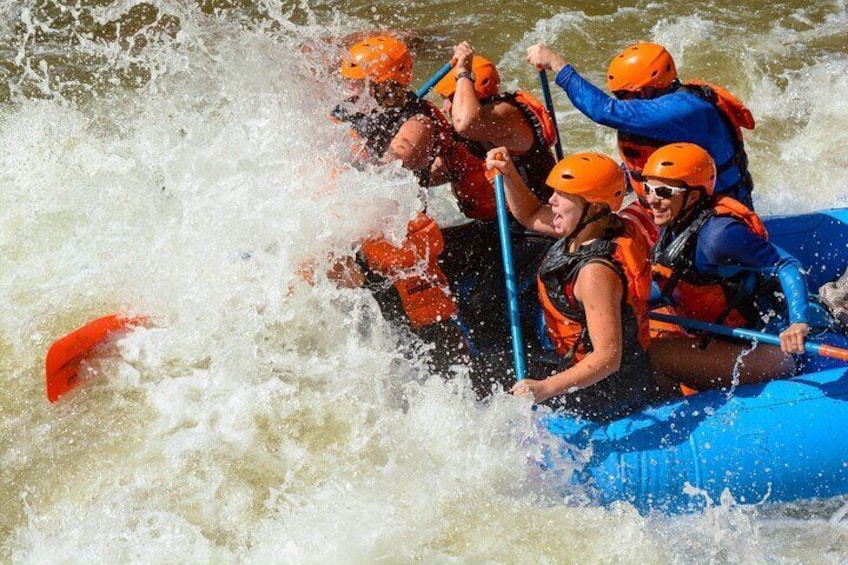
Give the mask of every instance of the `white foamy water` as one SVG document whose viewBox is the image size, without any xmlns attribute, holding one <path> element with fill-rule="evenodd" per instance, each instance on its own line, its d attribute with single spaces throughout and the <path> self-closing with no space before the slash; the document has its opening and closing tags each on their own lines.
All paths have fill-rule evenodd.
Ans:
<svg viewBox="0 0 848 565">
<path fill-rule="evenodd" d="M 72 96 L 72 74 L 51 82 L 63 69 L 41 65 L 20 39 L 46 20 L 8 7 L 11 56 L 35 74 L 41 95 L 30 93 L 21 74 L 8 79 L 11 101 L 0 110 L 0 294 L 4 297 L 0 331 L 0 560 L 27 563 L 84 562 L 516 562 L 840 562 L 847 537 L 838 500 L 771 509 L 730 504 L 688 517 L 640 516 L 626 504 L 607 509 L 586 505 L 579 487 L 562 488 L 571 471 L 544 475 L 534 463 L 544 445 L 528 403 L 503 394 L 479 403 L 462 375 L 449 383 L 428 372 L 423 347 L 384 320 L 367 291 L 339 289 L 321 277 L 310 287 L 296 273 L 305 260 L 352 253 L 355 241 L 379 228 L 398 238 L 419 205 L 416 181 L 396 168 L 361 172 L 338 166 L 347 158 L 347 133 L 325 119 L 343 90 L 322 67 L 338 53 L 320 38 L 353 31 L 360 21 L 341 17 L 322 25 L 296 26 L 288 22 L 286 8 L 267 8 L 267 26 L 253 26 L 162 1 L 157 9 L 179 19 L 179 31 L 166 34 L 162 17 L 139 33 L 149 42 L 143 47 L 89 38 L 77 49 L 104 58 L 94 95 Z M 826 41 L 845 24 L 844 8 L 834 10 L 826 27 L 807 33 L 767 26 L 730 42 L 753 48 L 752 61 L 725 76 L 753 108 L 764 132 L 750 144 L 758 201 L 767 212 L 785 212 L 840 205 L 846 180 L 846 57 L 823 48 L 783 68 L 784 50 Z M 93 318 L 117 311 L 147 315 L 152 323 L 117 340 L 91 368 L 90 381 L 53 406 L 44 397 L 43 356 L 51 341 Z M 714 19 L 680 17 L 646 29 L 681 53 L 682 66 L 699 64 L 698 51 L 722 25 Z M 612 26 L 635 16 L 621 10 L 612 15 L 529 21 L 502 58 L 508 70 L 519 66 L 518 54 L 548 25 Z M 575 130 L 571 149 L 612 149 L 610 133 L 587 125 L 558 97 L 562 131 Z M 126 2 L 94 13 L 101 24 L 119 19 L 139 3 Z M 109 81 L 128 81 L 120 70 L 139 77 L 140 86 L 125 90 Z"/>
</svg>

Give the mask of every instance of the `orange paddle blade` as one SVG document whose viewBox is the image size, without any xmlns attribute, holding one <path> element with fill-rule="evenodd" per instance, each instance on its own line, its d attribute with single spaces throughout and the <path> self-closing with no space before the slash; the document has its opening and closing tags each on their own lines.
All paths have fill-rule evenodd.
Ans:
<svg viewBox="0 0 848 565">
<path fill-rule="evenodd" d="M 697 394 L 698 394 L 699 391 L 695 389 L 689 387 L 681 383 L 679 383 L 679 387 L 681 391 L 684 396 L 691 396 Z"/>
<path fill-rule="evenodd" d="M 147 320 L 143 317 L 127 318 L 115 314 L 96 319 L 66 335 L 52 344 L 47 353 L 45 361 L 46 385 L 48 400 L 53 403 L 61 396 L 79 384 L 78 375 L 79 366 L 82 361 L 94 352 L 94 350 L 106 340 L 111 332 L 145 324 Z"/>
</svg>

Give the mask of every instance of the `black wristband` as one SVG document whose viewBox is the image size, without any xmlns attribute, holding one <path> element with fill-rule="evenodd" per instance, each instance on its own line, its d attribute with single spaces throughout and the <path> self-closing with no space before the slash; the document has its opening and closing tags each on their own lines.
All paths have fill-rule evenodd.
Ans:
<svg viewBox="0 0 848 565">
<path fill-rule="evenodd" d="M 458 82 L 461 78 L 467 78 L 473 82 L 477 81 L 476 80 L 476 76 L 472 72 L 468 71 L 462 71 L 458 73 L 457 73 L 455 78 Z"/>
</svg>

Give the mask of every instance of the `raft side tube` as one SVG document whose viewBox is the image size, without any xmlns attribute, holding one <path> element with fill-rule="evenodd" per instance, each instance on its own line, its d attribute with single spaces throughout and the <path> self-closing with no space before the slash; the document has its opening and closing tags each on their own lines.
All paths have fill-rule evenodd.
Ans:
<svg viewBox="0 0 848 565">
<path fill-rule="evenodd" d="M 709 391 L 678 401 L 652 408 L 608 424 L 599 424 L 561 414 L 546 419 L 547 430 L 565 442 L 560 457 L 572 448 L 593 450 L 591 460 L 572 477 L 573 481 L 593 488 L 597 501 L 604 505 L 617 501 L 628 501 L 644 514 L 653 511 L 677 513 L 699 510 L 707 504 L 707 498 L 686 493 L 693 486 L 717 504 L 726 488 L 738 503 L 756 503 L 766 500 L 786 502 L 800 499 L 828 497 L 848 493 L 848 442 L 844 442 L 844 431 L 848 423 L 848 369 L 834 369 L 763 384 L 739 387 L 730 392 Z"/>
</svg>

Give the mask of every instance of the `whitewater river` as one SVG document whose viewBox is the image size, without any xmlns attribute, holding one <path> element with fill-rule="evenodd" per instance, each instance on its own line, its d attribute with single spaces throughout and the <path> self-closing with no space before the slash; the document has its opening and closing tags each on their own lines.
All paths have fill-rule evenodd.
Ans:
<svg viewBox="0 0 848 565">
<path fill-rule="evenodd" d="M 769 215 L 844 205 L 848 178 L 848 17 L 845 1 L 579 1 L 330 1 L 3 0 L 0 14 L 0 562 L 27 563 L 458 563 L 842 563 L 848 560 L 848 499 L 781 505 L 725 505 L 687 516 L 640 515 L 626 504 L 604 509 L 587 504 L 579 488 L 564 485 L 570 469 L 557 476 L 540 472 L 536 461 L 545 445 L 528 402 L 502 394 L 479 403 L 463 375 L 449 382 L 428 373 L 425 349 L 384 321 L 367 291 L 337 289 L 325 280 L 310 288 L 295 272 L 304 260 L 351 253 L 354 242 L 380 225 L 397 234 L 419 206 L 415 181 L 397 168 L 359 172 L 336 167 L 347 158 L 347 133 L 325 117 L 344 92 L 336 73 L 340 38 L 361 30 L 392 29 L 408 40 L 416 56 L 415 85 L 424 81 L 465 38 L 498 64 L 505 86 L 540 92 L 535 71 L 522 61 L 525 48 L 545 40 L 592 80 L 602 82 L 610 56 L 635 39 L 663 42 L 675 56 L 683 78 L 701 78 L 725 85 L 750 105 L 759 126 L 747 135 L 757 209 Z M 151 324 L 116 341 L 89 369 L 90 381 L 56 404 L 46 402 L 43 377 L 45 351 L 54 340 L 91 319 L 117 311 L 149 316 Z M 566 153 L 590 149 L 614 154 L 614 134 L 583 119 L 555 87 L 554 95 Z M 439 188 L 432 200 L 447 201 Z"/>
</svg>

